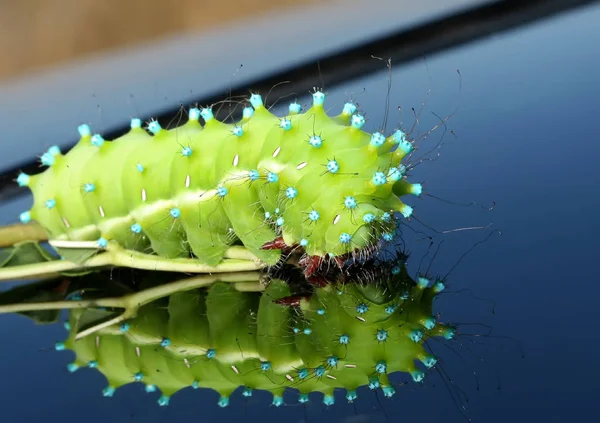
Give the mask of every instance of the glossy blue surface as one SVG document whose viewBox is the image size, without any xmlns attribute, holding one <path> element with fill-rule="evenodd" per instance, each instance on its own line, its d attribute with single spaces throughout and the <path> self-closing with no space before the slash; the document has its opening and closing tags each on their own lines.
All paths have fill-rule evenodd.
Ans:
<svg viewBox="0 0 600 423">
<path fill-rule="evenodd" d="M 590 420 L 598 409 L 597 390 L 600 365 L 594 358 L 600 352 L 600 343 L 594 323 L 600 290 L 595 268 L 598 252 L 599 223 L 600 143 L 598 137 L 600 55 L 598 49 L 600 10 L 597 6 L 481 42 L 405 67 L 394 69 L 388 134 L 398 122 L 395 105 L 403 105 L 405 123 L 412 124 L 410 106 L 420 107 L 428 89 L 432 90 L 417 129 L 424 132 L 437 122 L 428 109 L 445 116 L 458 105 L 460 109 L 448 123 L 457 136 L 447 134 L 438 161 L 425 162 L 410 172 L 412 182 L 423 182 L 424 196 L 406 201 L 415 209 L 414 218 L 439 231 L 493 224 L 489 229 L 436 234 L 413 220 L 410 227 L 432 234 L 436 243 L 444 240 L 429 273 L 445 275 L 466 251 L 494 229 L 501 230 L 471 252 L 449 276 L 446 289 L 436 307 L 445 321 L 487 324 L 499 338 L 458 336 L 453 350 L 439 346 L 440 364 L 469 399 L 467 415 L 477 421 L 492 422 L 561 421 Z M 440 378 L 434 375 L 421 386 L 400 386 L 392 399 L 361 390 L 354 406 L 347 404 L 341 392 L 335 404 L 327 409 L 317 399 L 305 405 L 270 407 L 272 396 L 256 391 L 251 398 L 235 397 L 227 409 L 217 407 L 218 394 L 188 389 L 172 397 L 168 408 L 155 405 L 159 394 L 145 394 L 141 383 L 117 390 L 113 398 L 103 398 L 104 378 L 93 369 L 83 369 L 71 375 L 66 369 L 72 353 L 54 351 L 54 344 L 66 335 L 61 324 L 41 328 L 22 317 L 1 316 L 0 338 L 4 339 L 0 364 L 0 395 L 3 399 L 0 422 L 43 420 L 101 422 L 220 421 L 307 422 L 340 421 L 352 423 L 386 421 L 465 422 Z M 356 99 L 368 119 L 364 129 L 376 131 L 384 117 L 387 72 L 329 90 L 326 105 L 341 108 L 348 98 Z M 430 242 L 406 229 L 412 271 L 427 270 L 433 251 L 420 262 Z M 0 223 L 14 222 L 30 202 L 29 197 L 0 207 Z M 427 193 L 458 203 L 498 204 L 492 211 L 443 203 Z M 436 145 L 441 131 L 417 143 L 423 153 Z M 486 333 L 486 327 L 462 326 L 463 333 Z M 460 90 L 456 69 L 460 69 L 462 86 Z M 516 344 L 522 344 L 525 359 Z M 310 102 L 308 94 L 300 103 Z"/>
</svg>

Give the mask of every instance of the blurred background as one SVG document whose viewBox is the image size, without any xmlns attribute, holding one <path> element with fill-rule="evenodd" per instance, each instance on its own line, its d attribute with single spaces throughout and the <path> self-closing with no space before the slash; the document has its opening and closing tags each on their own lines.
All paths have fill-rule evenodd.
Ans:
<svg viewBox="0 0 600 423">
<path fill-rule="evenodd" d="M 180 0 L 176 1 L 140 0 L 1 0 L 0 5 L 0 49 L 2 56 L 0 63 L 0 78 L 14 77 L 90 54 L 116 48 L 151 42 L 163 37 L 179 33 L 206 31 L 224 24 L 230 24 L 275 10 L 293 13 L 294 8 L 305 8 L 328 0 L 241 0 L 222 2 L 207 0 Z"/>
</svg>

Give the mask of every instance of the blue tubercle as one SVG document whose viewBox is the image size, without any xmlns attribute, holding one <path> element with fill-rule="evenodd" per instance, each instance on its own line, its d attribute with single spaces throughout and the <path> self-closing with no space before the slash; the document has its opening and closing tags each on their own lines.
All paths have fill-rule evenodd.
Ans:
<svg viewBox="0 0 600 423">
<path fill-rule="evenodd" d="M 54 156 L 60 155 L 61 153 L 60 147 L 56 145 L 52 145 L 54 146 L 48 147 L 50 148 L 46 151 L 50 154 Z"/>
<path fill-rule="evenodd" d="M 335 399 L 333 395 L 325 395 L 323 399 L 323 404 L 327 406 L 329 406 L 334 405 L 335 401 Z"/>
<path fill-rule="evenodd" d="M 278 182 L 279 178 L 279 177 L 276 173 L 272 172 L 268 172 L 266 178 L 268 182 L 273 183 Z"/>
<path fill-rule="evenodd" d="M 141 128 L 142 123 L 141 119 L 137 118 L 132 118 L 130 122 L 130 128 L 133 129 Z"/>
<path fill-rule="evenodd" d="M 200 116 L 200 111 L 199 109 L 194 107 L 189 109 L 188 118 L 189 120 L 194 121 L 198 121 Z"/>
<path fill-rule="evenodd" d="M 376 132 L 372 134 L 370 142 L 371 146 L 378 148 L 382 146 L 385 142 L 386 139 L 384 135 L 380 132 Z"/>
<path fill-rule="evenodd" d="M 212 121 L 214 119 L 214 115 L 211 107 L 207 107 L 209 108 L 204 108 L 200 110 L 200 114 L 205 121 L 206 122 Z"/>
<path fill-rule="evenodd" d="M 159 121 L 151 121 L 148 125 L 148 129 L 152 134 L 157 135 L 162 129 L 161 125 L 157 122 Z"/>
<path fill-rule="evenodd" d="M 437 363 L 437 359 L 433 356 L 427 356 L 422 359 L 422 363 L 428 368 L 432 368 Z"/>
<path fill-rule="evenodd" d="M 421 330 L 415 329 L 409 334 L 409 338 L 414 342 L 417 343 L 421 341 L 423 336 L 423 332 Z"/>
<path fill-rule="evenodd" d="M 263 361 L 265 362 L 261 362 L 260 367 L 262 371 L 266 371 L 270 369 L 271 367 L 271 363 L 268 361 Z"/>
<path fill-rule="evenodd" d="M 156 385 L 151 384 L 147 384 L 145 387 L 145 391 L 148 393 L 156 392 L 157 388 Z"/>
<path fill-rule="evenodd" d="M 26 224 L 30 222 L 31 220 L 31 215 L 30 211 L 24 211 L 26 212 L 22 212 L 19 217 L 21 222 L 24 224 Z"/>
<path fill-rule="evenodd" d="M 396 304 L 393 304 L 386 306 L 385 311 L 388 314 L 393 314 L 397 309 L 398 305 Z"/>
<path fill-rule="evenodd" d="M 106 386 L 102 391 L 103 396 L 106 397 L 112 397 L 114 394 L 116 390 L 115 387 L 108 385 L 110 386 Z"/>
<path fill-rule="evenodd" d="M 375 221 L 376 220 L 376 216 L 372 213 L 366 213 L 363 217 L 363 219 L 364 223 L 369 224 Z"/>
<path fill-rule="evenodd" d="M 212 349 L 208 349 L 206 355 L 208 359 L 211 359 L 215 357 L 216 355 L 216 350 L 211 348 Z"/>
<path fill-rule="evenodd" d="M 127 332 L 130 328 L 130 324 L 126 322 L 123 322 L 120 326 L 120 331 L 124 333 L 125 332 Z"/>
<path fill-rule="evenodd" d="M 343 244 L 347 244 L 351 242 L 352 237 L 350 234 L 346 233 L 342 233 L 339 238 L 339 241 Z"/>
<path fill-rule="evenodd" d="M 411 374 L 413 381 L 418 383 L 419 382 L 423 381 L 425 375 L 423 371 L 419 370 L 415 370 L 411 371 Z"/>
<path fill-rule="evenodd" d="M 285 117 L 283 118 L 281 118 L 279 126 L 285 131 L 289 131 L 292 127 L 292 123 L 290 119 Z"/>
<path fill-rule="evenodd" d="M 322 377 L 325 373 L 326 370 L 324 366 L 320 365 L 316 367 L 314 372 L 317 377 Z"/>
<path fill-rule="evenodd" d="M 391 386 L 386 386 L 382 388 L 382 389 L 384 396 L 388 398 L 393 397 L 396 392 L 395 388 Z"/>
<path fill-rule="evenodd" d="M 55 350 L 57 351 L 61 351 L 65 350 L 65 346 L 64 342 L 57 342 L 55 345 Z"/>
<path fill-rule="evenodd" d="M 277 217 L 276 224 L 278 226 L 282 226 L 285 222 L 284 218 L 283 217 L 279 217 L 278 219 Z"/>
<path fill-rule="evenodd" d="M 136 382 L 138 382 L 142 381 L 144 376 L 142 372 L 136 372 L 133 377 Z"/>
<path fill-rule="evenodd" d="M 45 206 L 47 209 L 51 209 L 55 207 L 56 205 L 56 201 L 53 199 L 49 199 L 45 201 Z"/>
<path fill-rule="evenodd" d="M 387 363 L 383 360 L 381 360 L 376 364 L 375 368 L 376 372 L 382 374 L 386 373 L 387 369 Z"/>
<path fill-rule="evenodd" d="M 301 379 L 305 379 L 309 374 L 308 369 L 304 368 L 298 370 L 298 377 Z"/>
<path fill-rule="evenodd" d="M 413 213 L 413 208 L 405 204 L 404 203 L 401 213 L 402 214 L 404 218 L 409 218 Z"/>
<path fill-rule="evenodd" d="M 343 115 L 348 116 L 352 115 L 357 112 L 357 108 L 355 104 L 350 102 L 348 102 L 344 104 L 344 105 L 342 113 Z"/>
<path fill-rule="evenodd" d="M 376 339 L 380 342 L 381 342 L 385 341 L 388 337 L 388 331 L 384 329 L 378 329 L 376 335 Z"/>
<path fill-rule="evenodd" d="M 144 166 L 142 164 L 138 163 L 136 164 L 136 168 L 141 174 L 144 170 Z"/>
<path fill-rule="evenodd" d="M 339 339 L 339 343 L 343 345 L 347 345 L 348 344 L 350 339 L 349 336 L 350 335 L 343 334 L 345 335 L 341 335 Z"/>
<path fill-rule="evenodd" d="M 386 182 L 387 184 L 387 178 L 384 172 L 377 172 L 373 175 L 372 179 L 373 183 L 377 186 L 384 185 Z"/>
<path fill-rule="evenodd" d="M 340 167 L 336 160 L 331 160 L 327 163 L 326 167 L 329 173 L 336 173 L 339 171 Z"/>
<path fill-rule="evenodd" d="M 305 328 L 303 331 L 304 334 L 306 335 L 310 335 L 312 333 L 312 329 L 310 328 Z"/>
<path fill-rule="evenodd" d="M 417 285 L 419 289 L 423 289 L 427 288 L 430 282 L 427 278 L 421 277 L 419 277 L 417 281 Z"/>
<path fill-rule="evenodd" d="M 249 100 L 253 108 L 256 109 L 263 107 L 263 102 L 262 97 L 258 94 L 252 94 Z"/>
<path fill-rule="evenodd" d="M 254 113 L 254 109 L 251 107 L 245 107 L 243 110 L 243 117 L 244 119 L 248 119 L 252 117 Z"/>
<path fill-rule="evenodd" d="M 304 239 L 301 239 L 299 244 L 301 245 L 299 246 L 306 247 L 308 244 L 308 240 L 303 238 Z"/>
<path fill-rule="evenodd" d="M 417 183 L 411 185 L 411 192 L 413 195 L 420 196 L 422 193 L 423 189 L 421 184 Z"/>
<path fill-rule="evenodd" d="M 102 237 L 101 237 L 97 240 L 96 244 L 97 242 L 98 247 L 102 248 L 106 248 L 108 244 L 108 240 Z"/>
<path fill-rule="evenodd" d="M 359 114 L 353 114 L 351 120 L 351 124 L 352 128 L 359 129 L 363 127 L 366 122 L 365 117 Z"/>
<path fill-rule="evenodd" d="M 321 91 L 315 91 L 317 92 L 313 93 L 313 105 L 316 106 L 322 106 L 324 103 L 325 98 L 325 94 Z"/>
<path fill-rule="evenodd" d="M 94 192 L 96 187 L 95 186 L 93 183 L 87 183 L 85 184 L 84 185 L 84 190 L 87 194 L 88 193 Z"/>
<path fill-rule="evenodd" d="M 131 225 L 130 230 L 134 233 L 138 234 L 141 233 L 142 229 L 141 225 L 139 223 L 135 223 Z"/>
<path fill-rule="evenodd" d="M 394 275 L 396 275 L 400 274 L 401 270 L 401 267 L 398 265 L 396 265 L 392 267 L 391 272 Z"/>
<path fill-rule="evenodd" d="M 406 140 L 403 140 L 405 141 L 401 141 L 398 145 L 398 148 L 406 154 L 407 154 L 411 153 L 413 149 L 413 145 L 410 141 Z"/>
<path fill-rule="evenodd" d="M 171 217 L 176 218 L 177 218 L 181 216 L 181 212 L 180 209 L 176 208 L 172 208 L 169 213 L 170 213 Z"/>
<path fill-rule="evenodd" d="M 216 190 L 217 194 L 219 197 L 223 197 L 227 195 L 228 194 L 228 190 L 227 188 L 223 186 L 219 186 Z"/>
<path fill-rule="evenodd" d="M 448 328 L 443 335 L 445 339 L 450 340 L 454 338 L 455 334 L 455 330 L 452 328 Z"/>
<path fill-rule="evenodd" d="M 292 114 L 297 114 L 301 112 L 302 108 L 302 106 L 298 103 L 295 101 L 289 105 L 289 113 Z"/>
<path fill-rule="evenodd" d="M 387 232 L 389 233 L 384 233 L 382 236 L 383 240 L 387 242 L 391 242 L 394 238 L 394 235 L 395 234 Z"/>
<path fill-rule="evenodd" d="M 309 402 L 309 395 L 305 393 L 302 393 L 299 395 L 298 402 L 304 404 Z"/>
<path fill-rule="evenodd" d="M 290 199 L 296 198 L 298 194 L 298 190 L 294 187 L 288 187 L 286 190 L 286 197 Z"/>
<path fill-rule="evenodd" d="M 21 187 L 28 186 L 30 182 L 30 176 L 22 172 L 18 175 L 18 176 L 16 180 L 17 184 Z"/>
<path fill-rule="evenodd" d="M 445 285 L 441 282 L 439 281 L 434 284 L 433 289 L 435 293 L 438 293 L 444 290 L 445 289 Z"/>
<path fill-rule="evenodd" d="M 251 181 L 255 181 L 255 180 L 259 179 L 260 175 L 258 171 L 256 170 L 251 170 L 248 172 L 248 176 Z"/>
<path fill-rule="evenodd" d="M 101 135 L 97 134 L 94 134 L 91 138 L 91 144 L 96 147 L 100 147 L 104 144 L 105 140 L 104 139 Z"/>
<path fill-rule="evenodd" d="M 42 165 L 50 167 L 51 166 L 55 163 L 55 156 L 47 152 L 46 152 L 40 157 L 40 161 Z"/>
<path fill-rule="evenodd" d="M 192 151 L 191 147 L 183 147 L 181 153 L 182 155 L 186 157 L 190 157 L 192 155 L 193 149 Z"/>
<path fill-rule="evenodd" d="M 197 381 L 193 381 L 192 385 L 191 385 L 193 389 L 198 389 L 199 387 L 199 382 Z"/>
<path fill-rule="evenodd" d="M 426 329 L 430 330 L 434 328 L 436 324 L 436 320 L 433 316 L 426 319 L 425 320 L 423 324 Z"/>
<path fill-rule="evenodd" d="M 404 133 L 401 129 L 397 129 L 392 136 L 395 143 L 398 144 L 405 142 L 409 142 L 408 141 L 405 131 Z"/>
<path fill-rule="evenodd" d="M 89 137 L 91 134 L 91 129 L 89 125 L 87 124 L 83 124 L 78 126 L 78 132 L 80 136 L 80 137 L 84 138 L 85 137 Z"/>
<path fill-rule="evenodd" d="M 166 395 L 161 395 L 157 401 L 157 402 L 159 405 L 160 406 L 165 406 L 169 405 L 170 397 Z"/>
<path fill-rule="evenodd" d="M 331 367 L 335 367 L 338 363 L 338 357 L 334 356 L 329 356 L 327 360 L 327 364 Z"/>
<path fill-rule="evenodd" d="M 245 387 L 242 392 L 242 395 L 245 397 L 251 397 L 253 394 L 253 389 L 249 387 Z"/>
<path fill-rule="evenodd" d="M 344 198 L 344 204 L 347 209 L 353 209 L 357 207 L 357 203 L 356 199 L 352 196 L 348 196 Z"/>
<path fill-rule="evenodd" d="M 356 312 L 360 314 L 363 314 L 367 312 L 368 310 L 368 305 L 364 303 L 363 303 L 356 305 Z"/>
<path fill-rule="evenodd" d="M 314 210 L 313 210 L 308 214 L 309 218 L 313 221 L 317 221 L 320 217 L 320 213 L 318 211 Z"/>
<path fill-rule="evenodd" d="M 380 383 L 378 377 L 379 376 L 374 375 L 369 378 L 369 383 L 368 385 L 369 389 L 374 390 L 379 388 L 380 387 Z"/>
<path fill-rule="evenodd" d="M 97 368 L 98 366 L 98 362 L 95 360 L 90 360 L 89 362 L 88 360 L 87 366 L 90 368 Z"/>
<path fill-rule="evenodd" d="M 322 146 L 323 142 L 322 138 L 321 137 L 317 135 L 314 135 L 309 138 L 309 143 L 312 147 L 316 148 L 320 148 Z"/>
<path fill-rule="evenodd" d="M 221 396 L 218 401 L 218 406 L 222 408 L 224 408 L 228 406 L 229 404 L 229 397 L 223 396 Z"/>
<path fill-rule="evenodd" d="M 325 309 L 321 308 L 317 310 L 317 314 L 320 315 L 324 315 L 326 313 Z"/>
<path fill-rule="evenodd" d="M 273 405 L 276 407 L 279 407 L 283 405 L 284 403 L 283 397 L 279 396 L 280 395 L 275 395 L 273 399 L 272 404 Z"/>
<path fill-rule="evenodd" d="M 163 347 L 167 347 L 171 345 L 171 341 L 170 339 L 165 337 L 166 338 L 162 338 L 160 345 Z"/>
<path fill-rule="evenodd" d="M 352 389 L 354 390 L 348 390 L 346 394 L 346 400 L 351 403 L 358 398 L 356 390 Z"/>
<path fill-rule="evenodd" d="M 240 126 L 234 126 L 234 129 L 233 127 L 232 132 L 235 136 L 240 137 L 244 134 L 243 128 Z"/>
</svg>

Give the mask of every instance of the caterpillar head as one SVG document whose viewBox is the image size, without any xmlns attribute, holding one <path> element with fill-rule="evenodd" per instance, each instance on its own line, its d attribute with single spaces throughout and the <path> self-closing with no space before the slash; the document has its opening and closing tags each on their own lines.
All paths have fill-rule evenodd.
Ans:
<svg viewBox="0 0 600 423">
<path fill-rule="evenodd" d="M 302 114 L 296 102 L 291 103 L 288 116 L 276 118 L 263 106 L 259 96 L 254 95 L 251 101 L 255 109 L 253 119 L 272 122 L 272 128 L 266 133 L 257 170 L 264 176 L 264 184 L 258 185 L 258 192 L 267 217 L 279 232 L 285 245 L 302 247 L 308 256 L 317 258 L 336 257 L 370 248 L 382 241 L 391 241 L 394 237 L 397 213 L 406 218 L 411 216 L 413 209 L 398 198 L 406 194 L 421 195 L 422 185 L 407 183 L 402 160 L 414 149 L 407 136 L 401 129 L 388 136 L 380 132 L 369 133 L 364 131 L 365 120 L 353 103 L 346 103 L 340 115 L 331 118 L 324 112 L 325 94 L 318 90 L 313 93 L 313 105 Z"/>
</svg>

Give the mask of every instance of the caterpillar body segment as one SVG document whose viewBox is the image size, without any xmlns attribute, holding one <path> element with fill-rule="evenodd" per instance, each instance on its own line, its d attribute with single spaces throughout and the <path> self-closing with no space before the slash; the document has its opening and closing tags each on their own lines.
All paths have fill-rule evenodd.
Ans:
<svg viewBox="0 0 600 423">
<path fill-rule="evenodd" d="M 235 391 L 247 397 L 257 390 L 270 391 L 273 396 L 273 405 L 282 406 L 286 392 L 295 390 L 298 402 L 305 402 L 318 392 L 327 406 L 335 402 L 334 392 L 342 390 L 347 400 L 353 402 L 357 397 L 357 390 L 363 387 L 382 391 L 385 396 L 393 396 L 396 389 L 387 376 L 397 372 L 407 373 L 416 384 L 423 380 L 427 371 L 436 364 L 437 359 L 427 352 L 425 343 L 429 337 L 453 338 L 453 329 L 437 321 L 432 312 L 432 301 L 443 286 L 421 278 L 415 283 L 403 269 L 365 284 L 355 279 L 335 282 L 313 289 L 312 294 L 296 296 L 290 303 L 290 284 L 280 279 L 272 279 L 264 292 L 239 292 L 231 283 L 217 282 L 209 287 L 180 292 L 143 306 L 135 317 L 120 324 L 105 328 L 81 340 L 75 340 L 81 310 L 70 311 L 69 337 L 56 348 L 73 350 L 77 358 L 68 367 L 71 372 L 86 366 L 100 371 L 107 379 L 104 395 L 113 396 L 121 386 L 131 383 L 144 383 L 147 392 L 160 392 L 158 403 L 165 406 L 180 389 L 211 388 L 219 393 L 218 405 L 226 407 Z"/>
<path fill-rule="evenodd" d="M 339 116 L 329 117 L 323 109 L 325 94 L 316 90 L 311 108 L 302 113 L 297 103 L 291 103 L 288 116 L 277 117 L 266 109 L 259 95 L 253 94 L 241 120 L 233 125 L 216 120 L 211 108 L 190 109 L 187 123 L 172 129 L 163 129 L 157 121 L 151 121 L 144 130 L 139 119 L 132 119 L 129 133 L 112 141 L 105 140 L 87 125 L 79 126 L 80 142 L 64 156 L 55 146 L 42 156 L 42 163 L 49 167 L 39 175 L 19 175 L 18 184 L 29 186 L 34 196 L 33 207 L 20 215 L 23 222 L 38 221 L 47 232 L 50 240 L 98 241 L 99 247 L 113 241 L 128 249 L 154 253 L 169 258 L 194 256 L 205 265 L 218 265 L 230 245 L 241 244 L 268 265 L 278 263 L 282 249 L 263 248 L 280 237 L 287 247 L 301 248 L 308 256 L 320 260 L 372 247 L 393 233 L 396 221 L 389 217 L 398 211 L 408 218 L 413 210 L 397 197 L 408 194 L 421 195 L 421 185 L 406 182 L 401 161 L 413 148 L 401 130 L 388 137 L 379 132 L 371 134 L 362 130 L 365 121 L 352 103 L 347 103 Z"/>
</svg>

